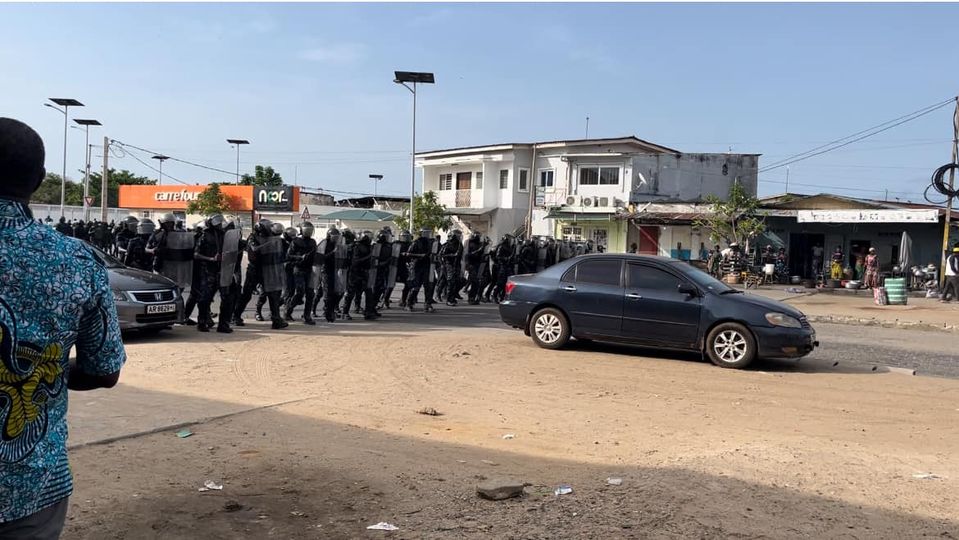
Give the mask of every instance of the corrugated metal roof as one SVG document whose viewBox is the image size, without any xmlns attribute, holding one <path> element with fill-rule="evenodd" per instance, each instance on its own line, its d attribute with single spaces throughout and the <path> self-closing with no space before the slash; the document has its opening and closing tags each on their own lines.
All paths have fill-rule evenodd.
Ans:
<svg viewBox="0 0 959 540">
<path fill-rule="evenodd" d="M 392 213 L 369 209 L 348 209 L 329 213 L 316 218 L 323 219 L 349 221 L 374 221 L 378 222 L 387 221 L 393 221 L 397 216 Z"/>
</svg>

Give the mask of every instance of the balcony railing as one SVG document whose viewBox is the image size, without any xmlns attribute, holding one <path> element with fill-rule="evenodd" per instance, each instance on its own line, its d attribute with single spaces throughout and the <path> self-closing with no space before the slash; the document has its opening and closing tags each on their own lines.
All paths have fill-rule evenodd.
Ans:
<svg viewBox="0 0 959 540">
<path fill-rule="evenodd" d="M 471 208 L 471 190 L 467 189 L 459 189 L 455 191 L 455 207 L 460 208 Z"/>
</svg>

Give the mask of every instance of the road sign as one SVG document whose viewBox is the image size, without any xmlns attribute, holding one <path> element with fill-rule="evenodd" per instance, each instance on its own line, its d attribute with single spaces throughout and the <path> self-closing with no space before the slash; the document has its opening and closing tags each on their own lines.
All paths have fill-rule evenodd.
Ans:
<svg viewBox="0 0 959 540">
<path fill-rule="evenodd" d="M 311 215 L 307 206 L 304 206 L 304 209 L 300 216 L 302 220 L 309 220 L 311 219 Z"/>
<path fill-rule="evenodd" d="M 84 200 L 86 207 L 92 207 L 94 202 L 94 197 L 88 196 L 83 198 L 85 199 Z"/>
</svg>

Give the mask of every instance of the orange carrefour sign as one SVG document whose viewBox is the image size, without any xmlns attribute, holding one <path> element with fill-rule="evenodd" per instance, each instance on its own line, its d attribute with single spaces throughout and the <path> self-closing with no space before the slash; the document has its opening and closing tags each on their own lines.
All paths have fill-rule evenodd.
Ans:
<svg viewBox="0 0 959 540">
<path fill-rule="evenodd" d="M 120 208 L 139 209 L 158 209 L 185 210 L 190 202 L 195 200 L 209 186 L 203 185 L 171 185 L 167 186 L 145 185 L 120 185 L 119 190 L 119 204 Z M 220 185 L 221 190 L 231 202 L 234 211 L 253 211 L 255 205 L 254 186 Z M 293 211 L 297 211 L 299 206 L 299 188 L 293 187 L 292 192 Z"/>
</svg>

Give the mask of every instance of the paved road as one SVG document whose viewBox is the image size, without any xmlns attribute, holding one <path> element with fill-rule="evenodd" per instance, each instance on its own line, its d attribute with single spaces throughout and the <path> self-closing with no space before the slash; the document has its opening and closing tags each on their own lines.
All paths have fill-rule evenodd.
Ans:
<svg viewBox="0 0 959 540">
<path fill-rule="evenodd" d="M 834 368 L 839 371 L 850 369 L 870 369 L 874 366 L 890 366 L 915 369 L 919 375 L 959 378 L 959 334 L 954 333 L 820 323 L 815 325 L 821 347 L 792 369 L 816 369 Z M 332 330 L 336 333 L 360 330 L 364 331 L 437 330 L 463 328 L 507 329 L 500 320 L 495 305 L 470 306 L 463 303 L 455 307 L 437 304 L 437 313 L 432 314 L 404 312 L 396 309 L 384 311 L 385 318 L 375 322 L 366 322 L 358 318 L 351 322 L 335 324 Z M 597 345 L 612 352 L 618 351 L 649 356 L 661 356 L 659 352 Z M 757 369 L 774 368 L 786 369 L 792 362 L 765 362 L 757 365 Z M 331 330 L 321 323 L 315 332 L 324 333 Z M 294 323 L 293 331 L 308 331 L 298 323 Z M 667 356 L 688 357 L 689 355 L 666 353 Z M 252 321 L 252 309 L 245 316 Z"/>
<path fill-rule="evenodd" d="M 842 364 L 870 366 L 883 365 L 915 369 L 919 375 L 959 378 L 959 334 L 943 332 L 911 330 L 820 323 L 815 325 L 821 346 L 810 358 L 838 361 Z"/>
</svg>

